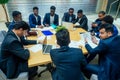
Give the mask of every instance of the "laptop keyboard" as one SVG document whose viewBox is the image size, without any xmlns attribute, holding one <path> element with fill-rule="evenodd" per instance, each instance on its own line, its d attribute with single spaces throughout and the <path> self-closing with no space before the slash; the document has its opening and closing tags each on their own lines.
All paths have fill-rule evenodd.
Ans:
<svg viewBox="0 0 120 80">
<path fill-rule="evenodd" d="M 47 45 L 43 44 L 43 53 L 50 53 L 51 48 L 52 50 L 52 45 Z"/>
</svg>

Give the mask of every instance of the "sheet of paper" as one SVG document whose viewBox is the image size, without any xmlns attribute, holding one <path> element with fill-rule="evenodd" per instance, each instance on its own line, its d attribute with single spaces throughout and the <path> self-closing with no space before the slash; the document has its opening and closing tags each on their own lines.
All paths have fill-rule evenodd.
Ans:
<svg viewBox="0 0 120 80">
<path fill-rule="evenodd" d="M 33 46 L 28 49 L 35 53 L 40 50 L 42 50 L 42 45 L 41 44 L 37 44 Z"/>
<path fill-rule="evenodd" d="M 46 36 L 42 35 L 44 36 L 40 36 L 36 39 L 39 41 L 39 40 L 43 42 L 45 40 Z"/>
<path fill-rule="evenodd" d="M 39 31 L 50 30 L 54 28 L 50 26 L 48 27 L 38 28 L 34 28 L 31 30 L 41 30 Z"/>
<path fill-rule="evenodd" d="M 48 40 L 52 39 L 52 36 L 47 36 L 47 40 Z"/>
<path fill-rule="evenodd" d="M 72 39 L 69 45 L 70 46 L 68 47 L 79 48 L 80 45 L 78 41 L 74 41 Z"/>
<path fill-rule="evenodd" d="M 77 22 L 73 25 L 77 26 L 81 25 Z"/>
</svg>

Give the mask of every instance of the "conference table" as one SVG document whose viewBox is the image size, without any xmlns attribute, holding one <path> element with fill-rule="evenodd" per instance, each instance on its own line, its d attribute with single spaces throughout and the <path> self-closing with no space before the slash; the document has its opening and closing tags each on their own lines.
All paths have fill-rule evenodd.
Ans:
<svg viewBox="0 0 120 80">
<path fill-rule="evenodd" d="M 34 52 L 30 50 L 30 57 L 28 61 L 28 66 L 31 67 L 42 65 L 47 64 L 52 62 L 49 54 L 44 54 L 43 55 L 42 50 L 40 50 L 36 52 Z M 77 28 L 73 30 L 71 30 L 69 31 L 70 35 L 70 39 L 75 41 L 79 41 L 81 38 L 80 37 L 80 33 L 83 32 L 87 32 L 83 29 L 81 28 Z M 54 34 L 50 36 L 48 36 L 47 43 L 48 44 L 52 45 L 56 45 L 56 39 L 55 34 Z M 29 40 L 36 40 L 38 37 L 39 36 L 45 35 L 43 34 L 42 34 L 41 30 L 37 30 L 38 34 L 37 36 L 30 36 L 26 38 Z M 81 47 L 80 45 L 81 50 L 82 48 L 83 54 L 87 54 L 87 49 L 86 51 L 85 47 Z M 28 45 L 27 48 L 29 48 L 30 47 L 34 45 Z M 54 33 L 55 31 L 56 30 L 49 30 Z"/>
</svg>

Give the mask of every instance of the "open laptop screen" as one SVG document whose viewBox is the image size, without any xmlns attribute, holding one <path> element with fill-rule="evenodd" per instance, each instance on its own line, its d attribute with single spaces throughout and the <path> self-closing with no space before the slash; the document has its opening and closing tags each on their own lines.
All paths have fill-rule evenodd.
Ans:
<svg viewBox="0 0 120 80">
<path fill-rule="evenodd" d="M 51 49 L 52 49 L 52 45 L 47 45 L 43 44 L 43 46 L 42 50 L 43 54 L 49 54 Z"/>
<path fill-rule="evenodd" d="M 69 22 L 62 22 L 62 27 L 63 25 L 66 29 L 70 30 L 74 30 L 73 25 L 73 23 Z"/>
<path fill-rule="evenodd" d="M 52 49 L 52 45 L 48 45 L 47 42 L 47 37 L 45 37 L 42 47 L 42 53 L 45 54 L 49 54 L 51 49 Z"/>
</svg>

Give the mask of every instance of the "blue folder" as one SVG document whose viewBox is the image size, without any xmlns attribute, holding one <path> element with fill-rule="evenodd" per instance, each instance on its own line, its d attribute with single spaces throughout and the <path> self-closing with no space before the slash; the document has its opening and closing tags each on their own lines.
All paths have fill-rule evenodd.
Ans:
<svg viewBox="0 0 120 80">
<path fill-rule="evenodd" d="M 51 31 L 47 30 L 41 32 L 46 36 L 53 35 L 53 33 Z"/>
</svg>

